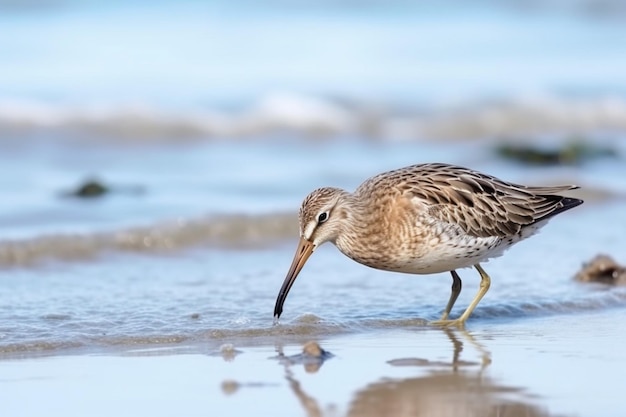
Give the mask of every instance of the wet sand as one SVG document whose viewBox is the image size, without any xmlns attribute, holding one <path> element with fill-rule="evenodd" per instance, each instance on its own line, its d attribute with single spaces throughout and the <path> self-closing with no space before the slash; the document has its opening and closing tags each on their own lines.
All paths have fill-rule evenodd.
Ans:
<svg viewBox="0 0 626 417">
<path fill-rule="evenodd" d="M 620 308 L 586 313 L 548 316 L 529 319 L 472 320 L 466 331 L 441 329 L 419 326 L 316 339 L 318 343 L 335 356 L 320 362 L 282 359 L 301 353 L 303 343 L 279 337 L 272 343 L 257 343 L 216 350 L 209 341 L 154 348 L 130 347 L 97 351 L 61 352 L 55 356 L 11 358 L 0 361 L 0 396 L 4 415 L 123 416 L 149 415 L 222 416 L 266 415 L 283 416 L 623 416 L 626 410 L 622 397 L 626 372 L 626 359 L 620 346 L 625 342 L 623 332 L 615 331 L 626 318 L 626 309 Z"/>
</svg>

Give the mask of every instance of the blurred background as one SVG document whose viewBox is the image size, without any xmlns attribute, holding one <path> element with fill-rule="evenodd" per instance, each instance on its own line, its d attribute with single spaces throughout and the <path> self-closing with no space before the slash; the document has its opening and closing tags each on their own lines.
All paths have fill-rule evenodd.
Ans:
<svg viewBox="0 0 626 417">
<path fill-rule="evenodd" d="M 508 276 L 491 293 L 485 316 L 516 316 L 541 305 L 540 311 L 621 303 L 609 293 L 594 305 L 587 291 L 569 284 L 580 265 L 601 251 L 624 255 L 623 231 L 613 225 L 625 225 L 623 197 L 626 193 L 626 8 L 622 0 L 469 1 L 179 0 L 0 0 L 0 285 L 0 351 L 22 351 L 94 344 L 158 343 L 186 340 L 194 334 L 220 341 L 281 331 L 270 327 L 273 303 L 292 256 L 297 236 L 297 208 L 312 189 L 330 185 L 353 190 L 365 179 L 382 171 L 423 162 L 448 162 L 474 168 L 510 181 L 537 185 L 579 183 L 585 204 L 555 221 L 551 228 L 488 270 L 495 276 Z M 448 295 L 449 281 L 394 277 L 394 286 L 379 278 L 382 273 L 353 265 L 329 245 L 317 253 L 289 300 L 293 332 L 326 332 L 323 319 L 362 329 L 364 319 L 434 318 L 443 304 L 430 294 Z M 297 315 L 312 311 L 323 316 L 318 327 L 297 326 Z M 537 259 L 537 253 L 551 253 L 551 258 Z"/>
<path fill-rule="evenodd" d="M 621 0 L 383 1 L 234 0 L 194 1 L 4 0 L 0 2 L 0 160 L 0 227 L 3 238 L 29 239 L 44 235 L 126 230 L 133 227 L 154 227 L 162 221 L 185 221 L 208 215 L 240 213 L 253 215 L 295 211 L 304 195 L 317 186 L 334 185 L 352 188 L 376 172 L 414 163 L 439 161 L 463 164 L 513 180 L 543 183 L 571 181 L 616 192 L 626 191 L 621 161 L 626 120 L 626 8 Z"/>
</svg>

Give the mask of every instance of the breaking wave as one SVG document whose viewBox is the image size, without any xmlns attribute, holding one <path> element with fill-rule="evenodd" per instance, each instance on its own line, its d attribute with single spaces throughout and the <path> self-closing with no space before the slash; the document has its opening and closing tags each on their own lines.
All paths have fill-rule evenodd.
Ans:
<svg viewBox="0 0 626 417">
<path fill-rule="evenodd" d="M 34 237 L 29 239 L 0 241 L 0 267 L 10 267 L 27 266 L 50 260 L 81 260 L 93 258 L 106 252 L 166 252 L 201 245 L 235 248 L 258 247 L 297 235 L 297 214 L 275 213 L 270 215 L 228 215 L 206 218 L 166 222 L 147 227 L 135 227 L 117 231 L 88 234 L 60 234 Z"/>
<path fill-rule="evenodd" d="M 72 105 L 10 100 L 0 101 L 0 137 L 40 133 L 73 134 L 124 140 L 176 140 L 187 138 L 237 138 L 276 134 L 287 132 L 309 137 L 330 136 L 362 136 L 381 139 L 452 139 L 512 136 L 553 133 L 577 134 L 602 130 L 626 130 L 626 98 L 608 96 L 592 99 L 570 99 L 550 97 L 539 97 L 509 101 L 426 108 L 371 103 L 357 104 L 345 101 L 277 93 L 249 107 L 227 112 L 219 109 L 196 108 L 186 111 L 176 111 L 144 105 Z"/>
</svg>

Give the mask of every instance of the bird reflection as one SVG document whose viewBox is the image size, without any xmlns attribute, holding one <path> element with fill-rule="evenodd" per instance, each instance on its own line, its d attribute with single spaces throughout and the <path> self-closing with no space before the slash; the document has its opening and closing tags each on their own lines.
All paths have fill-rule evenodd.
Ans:
<svg viewBox="0 0 626 417">
<path fill-rule="evenodd" d="M 491 363 L 491 354 L 468 332 L 463 330 L 441 329 L 450 340 L 452 347 L 452 356 L 450 361 L 438 361 L 420 358 L 399 358 L 388 361 L 391 366 L 415 367 L 420 370 L 419 376 L 408 378 L 382 378 L 378 381 L 366 385 L 355 393 L 345 415 L 357 417 L 383 416 L 388 417 L 419 417 L 423 416 L 454 417 L 470 416 L 527 417 L 546 417 L 551 416 L 548 411 L 523 399 L 523 388 L 504 385 L 485 375 L 485 371 Z M 336 415 L 332 407 L 323 408 L 316 399 L 307 393 L 292 371 L 292 367 L 302 364 L 308 372 L 318 372 L 324 361 L 320 361 L 317 367 L 308 367 L 304 362 L 297 360 L 284 360 L 285 376 L 290 388 L 300 403 L 306 415 L 312 417 Z M 472 346 L 479 353 L 480 361 L 463 360 L 462 355 L 466 343 Z M 278 357 L 290 358 L 283 355 L 281 350 Z"/>
<path fill-rule="evenodd" d="M 285 378 L 288 382 L 290 388 L 302 406 L 308 417 L 319 417 L 326 416 L 329 414 L 323 411 L 316 399 L 305 392 L 301 384 L 295 377 L 291 368 L 295 365 L 302 365 L 307 373 L 317 373 L 325 361 L 333 357 L 333 355 L 321 348 L 319 344 L 315 342 L 307 342 L 304 346 L 301 354 L 286 356 L 283 352 L 282 346 L 277 346 L 278 355 L 276 357 L 285 368 Z"/>
<path fill-rule="evenodd" d="M 283 355 L 282 346 L 277 346 L 276 349 L 278 354 L 275 358 L 285 365 L 285 366 L 288 371 L 290 365 L 295 365 L 299 364 L 303 365 L 307 373 L 316 373 L 325 361 L 333 357 L 332 353 L 322 349 L 320 345 L 313 341 L 311 341 L 306 343 L 303 347 L 302 353 L 289 356 Z"/>
</svg>

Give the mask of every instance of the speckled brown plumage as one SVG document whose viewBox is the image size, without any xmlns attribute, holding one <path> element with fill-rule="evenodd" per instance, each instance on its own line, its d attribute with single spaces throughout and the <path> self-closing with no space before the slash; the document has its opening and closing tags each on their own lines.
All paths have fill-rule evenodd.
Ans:
<svg viewBox="0 0 626 417">
<path fill-rule="evenodd" d="M 325 187 L 315 190 L 304 199 L 299 214 L 301 239 L 299 246 L 276 303 L 275 318 L 279 317 L 288 292 L 305 262 L 316 247 L 328 241 L 334 243 L 343 254 L 360 263 L 378 269 L 419 274 L 424 274 L 451 271 L 453 279 L 452 294 L 441 321 L 436 323 L 463 325 L 488 288 L 491 280 L 478 263 L 500 255 L 505 249 L 535 233 L 553 216 L 581 204 L 582 200 L 563 196 L 558 193 L 578 188 L 570 185 L 551 187 L 531 187 L 510 183 L 466 168 L 438 163 L 412 166 L 380 174 L 368 179 L 352 193 L 336 188 Z M 458 320 L 447 320 L 448 315 L 461 289 L 461 283 L 454 269 L 475 266 L 481 275 L 481 289 L 464 314 Z"/>
</svg>

